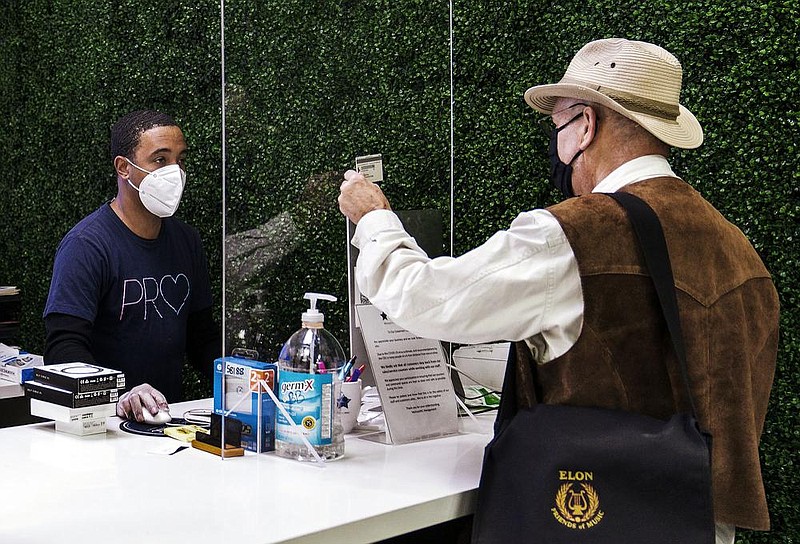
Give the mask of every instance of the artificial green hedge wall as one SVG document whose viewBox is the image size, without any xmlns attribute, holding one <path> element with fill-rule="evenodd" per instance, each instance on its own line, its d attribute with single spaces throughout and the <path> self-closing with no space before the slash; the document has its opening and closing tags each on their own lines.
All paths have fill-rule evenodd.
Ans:
<svg viewBox="0 0 800 544">
<path fill-rule="evenodd" d="M 800 167 L 797 147 L 800 95 L 798 68 L 800 10 L 796 2 L 731 0 L 597 0 L 539 3 L 494 0 L 455 2 L 453 16 L 454 156 L 454 207 L 450 207 L 450 4 L 417 0 L 256 0 L 226 2 L 224 14 L 226 95 L 223 143 L 221 13 L 219 2 L 179 0 L 121 0 L 117 2 L 6 0 L 0 4 L 0 100 L 4 129 L 0 133 L 0 284 L 19 284 L 24 298 L 21 344 L 37 353 L 43 348 L 42 314 L 56 244 L 73 224 L 116 193 L 107 143 L 111 124 L 127 111 L 150 106 L 173 114 L 182 126 L 191 149 L 187 190 L 178 215 L 199 228 L 208 252 L 221 320 L 224 298 L 227 347 L 255 345 L 270 358 L 298 325 L 305 290 L 328 292 L 341 299 L 325 308 L 328 327 L 347 344 L 345 225 L 334 204 L 341 172 L 358 155 L 379 152 L 385 155 L 385 191 L 396 208 L 437 208 L 454 218 L 453 251 L 460 255 L 509 223 L 518 211 L 552 204 L 557 197 L 546 185 L 546 145 L 532 121 L 538 116 L 521 101 L 527 86 L 558 80 L 576 49 L 593 38 L 619 36 L 656 42 L 673 52 L 684 64 L 684 102 L 704 125 L 706 141 L 700 149 L 674 154 L 672 166 L 750 237 L 774 276 L 782 304 L 780 354 L 761 453 L 774 530 L 769 533 L 739 532 L 739 543 L 797 542 L 800 534 L 796 487 L 800 433 L 797 386 L 800 376 L 798 229 Z M 208 395 L 208 386 L 190 378 L 186 387 L 192 396 Z M 223 279 L 223 209 L 229 262 Z M 223 152 L 227 186 L 222 190 Z"/>
</svg>

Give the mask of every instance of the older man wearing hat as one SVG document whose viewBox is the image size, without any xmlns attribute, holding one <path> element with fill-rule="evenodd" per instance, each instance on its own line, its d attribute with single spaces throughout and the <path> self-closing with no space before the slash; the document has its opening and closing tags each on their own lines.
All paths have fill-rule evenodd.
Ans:
<svg viewBox="0 0 800 544">
<path fill-rule="evenodd" d="M 545 403 L 618 408 L 667 419 L 683 401 L 673 390 L 665 363 L 675 359 L 646 271 L 641 268 L 633 232 L 620 206 L 599 193 L 630 192 L 647 202 L 662 222 L 673 269 L 699 423 L 712 433 L 712 489 L 718 543 L 733 543 L 735 526 L 767 531 L 769 519 L 757 451 L 774 374 L 778 333 L 778 300 L 770 275 L 747 239 L 671 169 L 667 159 L 671 147 L 694 149 L 703 142 L 703 132 L 695 116 L 679 103 L 683 69 L 675 57 L 657 45 L 621 39 L 602 39 L 580 48 L 559 83 L 528 88 L 524 99 L 534 109 L 547 115 L 542 124 L 550 139 L 551 181 L 567 198 L 551 208 L 526 211 L 482 245 L 461 256 L 430 259 L 404 230 L 379 188 L 354 171 L 347 171 L 338 202 L 343 213 L 357 225 L 353 242 L 358 247 L 357 280 L 361 291 L 396 323 L 421 336 L 461 343 L 477 343 L 501 340 L 517 342 L 519 372 L 525 372 L 523 358 L 536 361 L 536 384 Z M 534 402 L 532 382 L 522 402 Z M 654 368 L 643 368 L 640 361 L 653 361 Z"/>
</svg>

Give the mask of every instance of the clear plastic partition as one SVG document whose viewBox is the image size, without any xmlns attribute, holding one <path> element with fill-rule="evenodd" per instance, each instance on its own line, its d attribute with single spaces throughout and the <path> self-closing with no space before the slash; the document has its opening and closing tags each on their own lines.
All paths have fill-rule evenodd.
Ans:
<svg viewBox="0 0 800 544">
<path fill-rule="evenodd" d="M 449 253 L 452 191 L 451 155 L 451 4 L 429 3 L 429 14 L 421 14 L 419 4 L 414 5 L 412 21 L 399 4 L 379 6 L 364 2 L 310 2 L 302 0 L 223 3 L 224 157 L 224 327 L 226 356 L 237 348 L 256 350 L 262 361 L 276 361 L 283 343 L 301 325 L 300 317 L 307 304 L 302 295 L 309 291 L 334 295 L 339 301 L 322 304 L 326 326 L 349 352 L 347 222 L 338 210 L 337 197 L 344 170 L 354 166 L 356 156 L 382 154 L 385 181 L 381 185 L 395 210 L 430 210 L 440 218 L 441 244 L 436 253 Z"/>
</svg>

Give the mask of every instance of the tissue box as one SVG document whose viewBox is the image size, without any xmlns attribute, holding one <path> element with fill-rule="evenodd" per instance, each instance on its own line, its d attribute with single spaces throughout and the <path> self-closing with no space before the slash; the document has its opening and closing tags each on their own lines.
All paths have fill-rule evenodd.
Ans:
<svg viewBox="0 0 800 544">
<path fill-rule="evenodd" d="M 275 390 L 277 371 L 277 364 L 236 357 L 225 357 L 215 360 L 214 385 L 214 413 L 240 420 L 242 424 L 241 447 L 258 453 L 274 450 L 275 420 L 275 405 L 267 392 L 261 392 L 261 446 L 259 452 L 258 443 L 258 431 L 259 427 L 258 416 L 258 386 L 261 380 L 265 381 L 271 390 Z M 223 391 L 225 396 L 223 409 Z"/>
</svg>

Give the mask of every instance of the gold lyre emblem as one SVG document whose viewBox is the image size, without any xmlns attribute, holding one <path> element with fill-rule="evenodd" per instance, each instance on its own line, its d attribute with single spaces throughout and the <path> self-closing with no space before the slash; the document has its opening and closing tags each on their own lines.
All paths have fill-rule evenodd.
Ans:
<svg viewBox="0 0 800 544">
<path fill-rule="evenodd" d="M 554 518 L 561 524 L 573 529 L 587 529 L 596 525 L 602 520 L 604 514 L 600 509 L 600 499 L 596 490 L 589 484 L 584 482 L 579 484 L 567 483 L 560 486 L 555 497 L 555 508 L 551 508 Z"/>
</svg>

